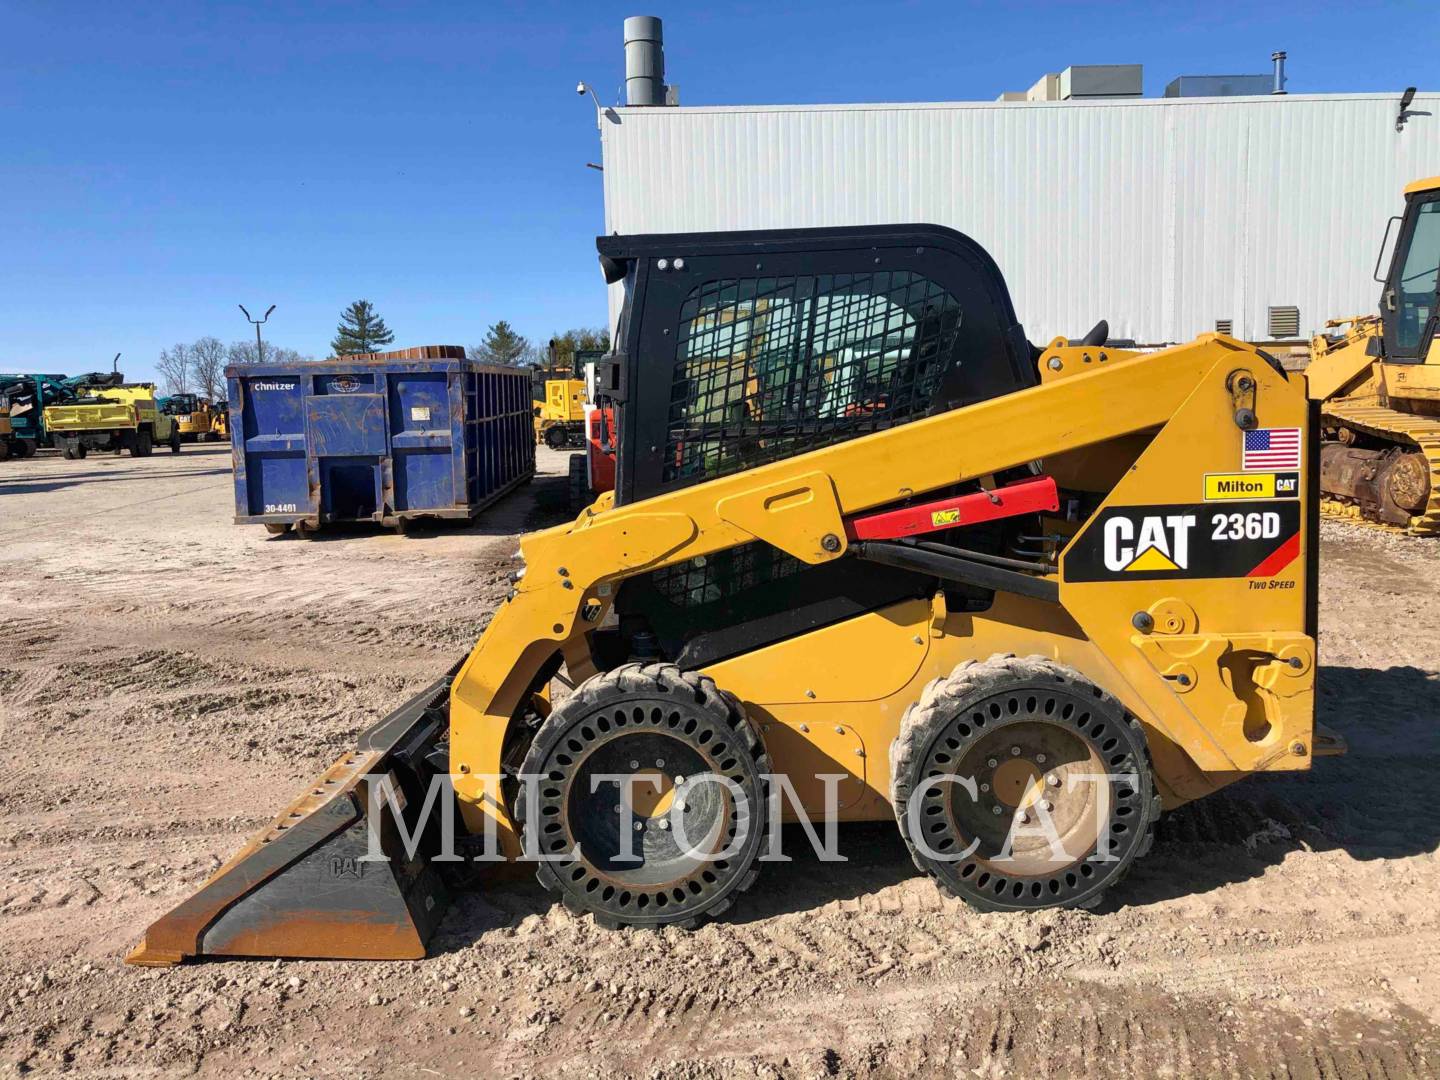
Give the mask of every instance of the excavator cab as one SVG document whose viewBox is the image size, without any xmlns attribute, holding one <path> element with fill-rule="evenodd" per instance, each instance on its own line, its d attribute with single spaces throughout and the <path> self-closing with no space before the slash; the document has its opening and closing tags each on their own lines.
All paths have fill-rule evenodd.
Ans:
<svg viewBox="0 0 1440 1080">
<path fill-rule="evenodd" d="M 921 871 L 983 911 L 1093 905 L 1150 846 L 1157 814 L 1258 771 L 1295 771 L 1340 747 L 1314 727 L 1316 548 L 1314 430 L 1302 380 L 1252 346 L 1217 335 L 1146 355 L 1107 347 L 1104 330 L 1035 347 L 1026 339 L 997 266 L 975 241 L 935 225 L 600 238 L 601 269 L 627 293 L 611 353 L 596 364 L 596 404 L 615 413 L 616 484 L 567 523 L 522 537 L 515 586 L 469 655 L 427 691 L 380 722 L 190 898 L 151 926 L 130 960 L 160 966 L 199 956 L 420 957 L 458 877 L 502 861 L 529 867 L 566 907 L 605 926 L 688 927 L 725 913 L 756 881 L 785 821 L 892 821 Z"/>
</svg>

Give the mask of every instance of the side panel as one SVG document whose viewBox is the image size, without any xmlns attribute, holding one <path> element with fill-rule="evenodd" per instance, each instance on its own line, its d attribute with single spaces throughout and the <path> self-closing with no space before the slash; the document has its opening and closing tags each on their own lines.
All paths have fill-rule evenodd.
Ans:
<svg viewBox="0 0 1440 1080">
<path fill-rule="evenodd" d="M 389 424 L 394 490 L 394 511 L 411 511 L 452 507 L 466 503 L 463 487 L 457 490 L 452 428 L 454 407 L 449 389 L 456 376 L 444 371 L 395 372 L 389 379 Z"/>
<path fill-rule="evenodd" d="M 306 415 L 304 405 L 304 380 L 297 375 L 282 376 L 241 374 L 230 377 L 232 448 L 235 468 L 236 518 L 271 517 L 289 521 L 316 511 L 308 480 L 306 456 Z"/>
<path fill-rule="evenodd" d="M 1307 769 L 1312 757 L 1315 643 L 1308 633 L 1314 510 L 1308 476 L 1311 411 L 1298 386 L 1263 362 L 1239 354 L 1222 359 L 1166 424 L 1066 550 L 1062 560 L 1061 602 L 1134 690 L 1128 695 L 1114 688 L 1152 732 L 1177 745 L 1208 774 Z M 1255 429 L 1243 430 L 1232 419 L 1235 406 L 1227 387 L 1243 376 L 1254 380 Z M 1262 497 L 1214 483 L 1217 476 L 1259 483 Z"/>
</svg>

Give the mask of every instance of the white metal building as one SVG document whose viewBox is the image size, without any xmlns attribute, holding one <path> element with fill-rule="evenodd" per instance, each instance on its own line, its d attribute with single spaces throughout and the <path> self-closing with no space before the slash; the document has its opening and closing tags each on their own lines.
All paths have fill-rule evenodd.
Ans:
<svg viewBox="0 0 1440 1080">
<path fill-rule="evenodd" d="M 1398 132 L 1399 95 L 1366 94 L 1029 102 L 749 107 L 618 107 L 601 113 L 606 232 L 639 233 L 922 222 L 952 226 L 980 241 L 996 258 L 1010 285 L 1019 316 L 1033 342 L 1083 334 L 1101 317 L 1110 319 L 1112 336 L 1150 344 L 1185 340 L 1220 326 L 1249 341 L 1281 340 L 1311 333 L 1330 317 L 1374 310 L 1380 289 L 1370 278 L 1389 216 L 1400 212 L 1404 184 L 1440 172 L 1440 94 L 1420 94 Z"/>
</svg>

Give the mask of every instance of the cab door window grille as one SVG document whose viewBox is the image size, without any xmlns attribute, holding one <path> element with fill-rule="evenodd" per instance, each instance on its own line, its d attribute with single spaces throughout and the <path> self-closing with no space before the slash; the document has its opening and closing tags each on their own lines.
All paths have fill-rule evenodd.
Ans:
<svg viewBox="0 0 1440 1080">
<path fill-rule="evenodd" d="M 661 482 L 696 482 L 804 452 L 922 416 L 930 409 L 937 388 L 956 365 L 961 312 L 958 302 L 939 285 L 912 271 L 887 271 L 871 273 L 737 278 L 708 281 L 692 289 L 681 307 Z"/>
</svg>

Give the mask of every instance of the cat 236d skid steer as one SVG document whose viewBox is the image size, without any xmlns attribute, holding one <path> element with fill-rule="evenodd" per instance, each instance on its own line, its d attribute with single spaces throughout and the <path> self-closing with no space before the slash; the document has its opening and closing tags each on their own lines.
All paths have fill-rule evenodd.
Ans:
<svg viewBox="0 0 1440 1080">
<path fill-rule="evenodd" d="M 489 862 L 527 862 L 563 903 L 607 926 L 691 925 L 724 911 L 755 882 L 783 819 L 894 820 L 921 872 L 986 911 L 1093 904 L 1149 848 L 1158 814 L 1256 772 L 1302 770 L 1342 745 L 1314 729 L 1316 521 L 1314 416 L 1302 381 L 1252 346 L 1217 334 L 1148 355 L 1107 348 L 1104 323 L 1078 342 L 1028 343 L 995 262 L 973 241 L 946 228 L 918 225 L 745 233 L 601 237 L 604 277 L 626 289 L 615 347 L 597 377 L 602 402 L 616 410 L 618 483 L 570 523 L 523 537 L 524 569 L 472 652 L 443 679 L 378 724 L 193 895 L 152 925 L 129 959 L 159 965 L 202 956 L 419 958 L 442 915 L 457 865 L 483 888 Z"/>
</svg>

